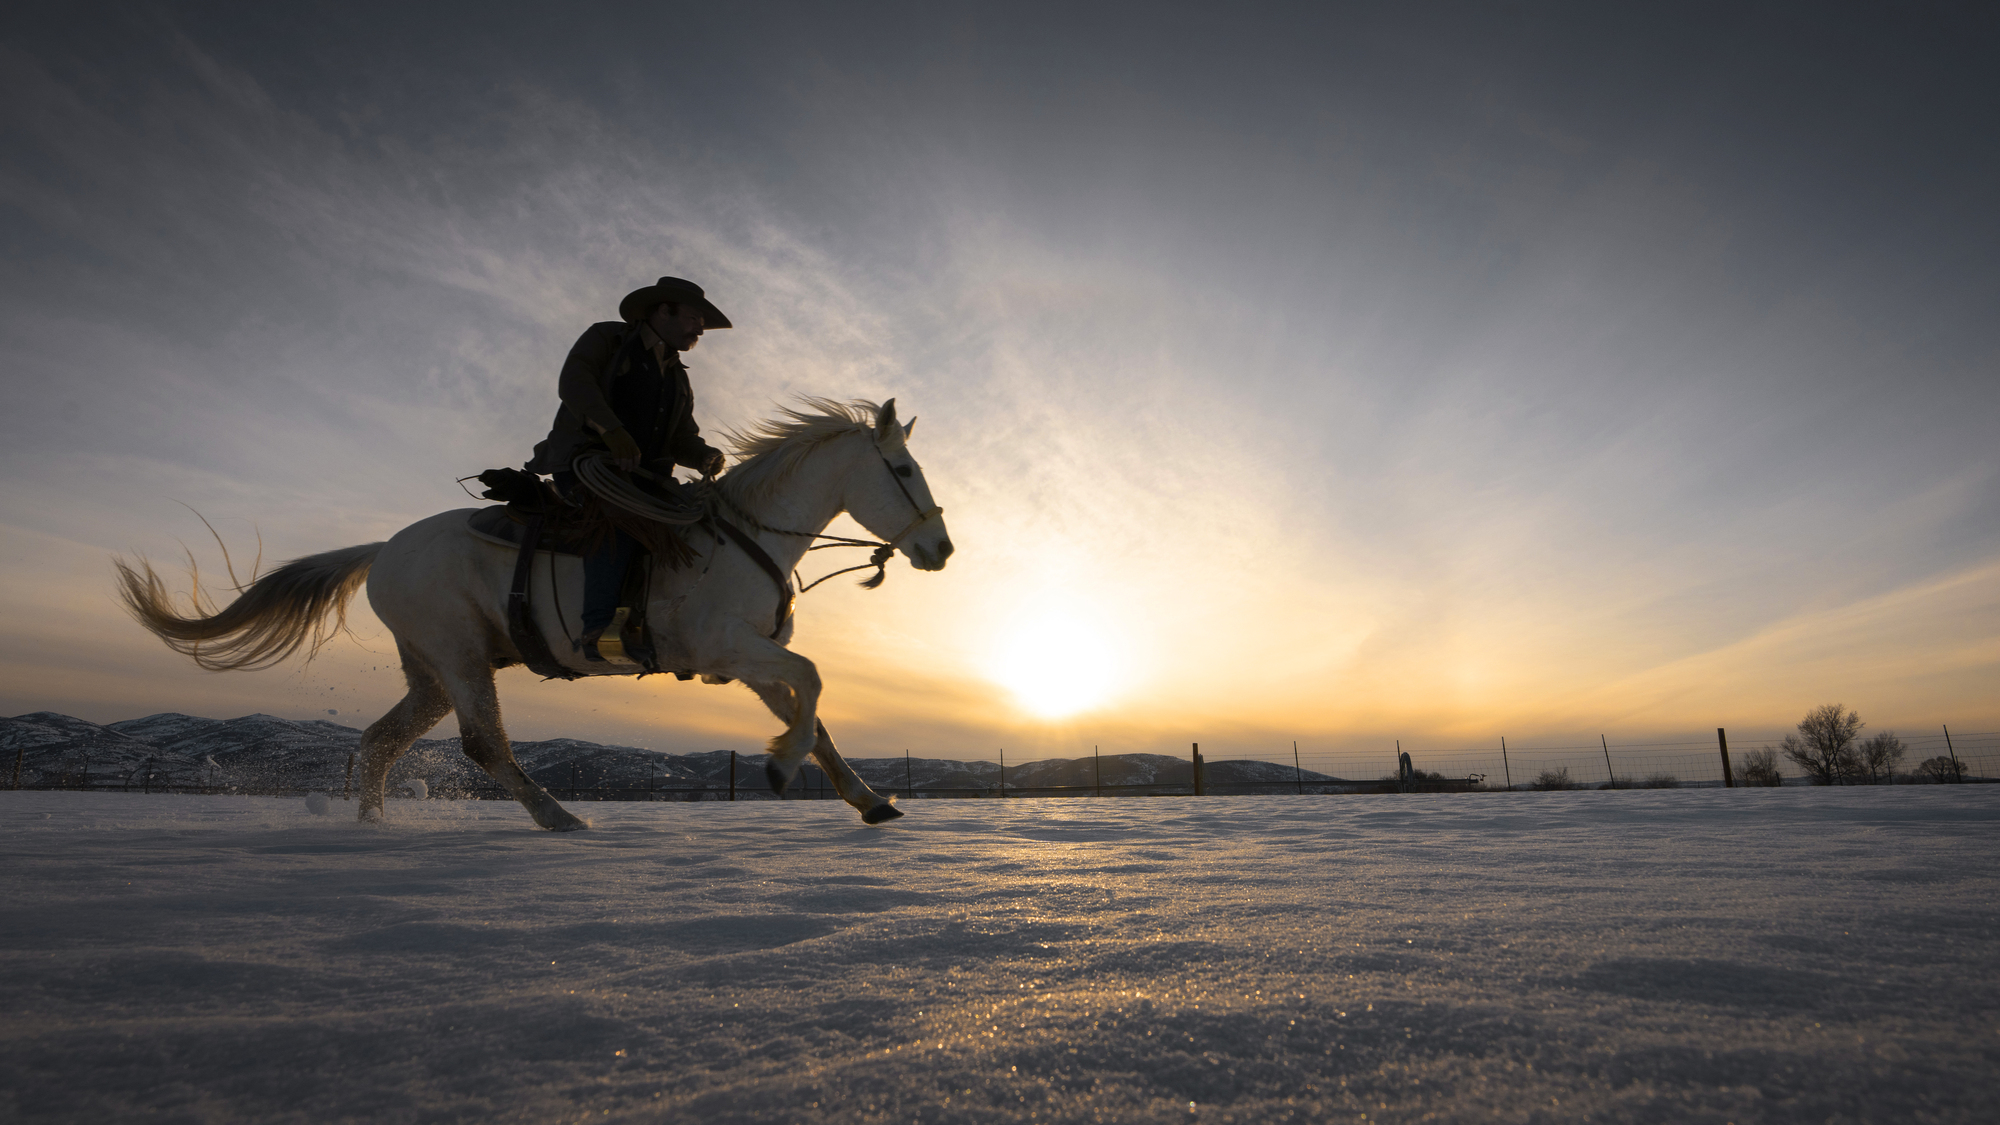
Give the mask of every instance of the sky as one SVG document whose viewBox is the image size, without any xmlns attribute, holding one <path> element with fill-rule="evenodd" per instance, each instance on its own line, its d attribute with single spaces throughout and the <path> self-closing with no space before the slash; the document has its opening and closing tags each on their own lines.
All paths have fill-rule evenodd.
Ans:
<svg viewBox="0 0 2000 1125">
<path fill-rule="evenodd" d="M 0 16 L 0 528 L 0 708 L 114 720 L 163 711 L 373 720 L 402 693 L 389 636 L 358 599 L 352 632 L 311 662 L 258 673 L 202 673 L 138 629 L 112 598 L 111 557 L 145 555 L 186 587 L 181 551 L 220 574 L 205 516 L 243 565 L 372 541 L 467 500 L 455 478 L 523 460 L 549 427 L 561 357 L 627 291 L 666 273 L 697 280 L 735 322 L 688 355 L 704 431 L 746 427 L 801 394 L 897 401 L 958 550 L 938 574 L 897 565 L 877 592 L 836 580 L 805 597 L 793 646 L 822 668 L 825 719 L 848 753 L 1031 757 L 1133 751 L 1382 756 L 1383 749 L 1710 737 L 1718 725 L 1766 738 L 1835 699 L 1880 729 L 2000 730 L 2000 220 L 1994 216 L 1997 17 L 1969 6 L 1589 5 L 388 5 L 52 5 Z M 500 678 L 509 731 L 689 751 L 758 748 L 777 727 L 746 690 L 653 679 L 557 685 L 514 669 Z"/>
</svg>

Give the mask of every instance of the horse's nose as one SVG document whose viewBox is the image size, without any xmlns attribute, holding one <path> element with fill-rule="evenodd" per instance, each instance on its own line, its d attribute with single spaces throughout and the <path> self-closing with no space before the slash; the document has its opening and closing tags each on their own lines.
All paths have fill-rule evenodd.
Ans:
<svg viewBox="0 0 2000 1125">
<path fill-rule="evenodd" d="M 939 562 L 942 563 L 951 556 L 954 550 L 953 544 L 947 539 L 940 541 L 936 548 L 936 554 Z"/>
</svg>

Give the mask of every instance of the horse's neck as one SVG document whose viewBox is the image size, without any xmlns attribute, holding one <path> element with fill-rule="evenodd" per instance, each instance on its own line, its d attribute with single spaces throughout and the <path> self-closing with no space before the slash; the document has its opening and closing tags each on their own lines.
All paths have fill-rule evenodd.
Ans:
<svg viewBox="0 0 2000 1125">
<path fill-rule="evenodd" d="M 859 455 L 861 442 L 846 437 L 825 443 L 793 471 L 778 487 L 763 492 L 754 505 L 738 496 L 737 501 L 750 516 L 767 527 L 818 535 L 842 510 L 843 484 L 855 458 Z M 753 532 L 775 561 L 787 572 L 796 567 L 811 544 L 809 538 L 745 529 Z"/>
</svg>

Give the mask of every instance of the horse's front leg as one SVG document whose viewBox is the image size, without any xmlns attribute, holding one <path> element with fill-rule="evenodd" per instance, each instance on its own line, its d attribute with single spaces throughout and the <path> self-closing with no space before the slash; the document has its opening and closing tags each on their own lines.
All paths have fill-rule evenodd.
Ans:
<svg viewBox="0 0 2000 1125">
<path fill-rule="evenodd" d="M 861 812 L 864 822 L 871 825 L 882 823 L 905 815 L 890 799 L 876 793 L 853 769 L 839 752 L 823 723 L 816 724 L 817 738 L 812 753 L 842 799 Z"/>
<path fill-rule="evenodd" d="M 815 721 L 816 739 L 811 753 L 831 781 L 838 795 L 861 813 L 866 824 L 879 824 L 905 815 L 891 800 L 877 793 L 856 773 L 839 752 L 823 723 Z M 750 683 L 750 687 L 771 710 L 782 717 L 790 713 L 792 702 L 790 690 L 783 685 Z"/>
<path fill-rule="evenodd" d="M 821 737 L 816 711 L 822 683 L 813 662 L 782 647 L 744 624 L 732 631 L 733 652 L 722 660 L 703 661 L 702 671 L 736 678 L 749 685 L 788 728 L 767 745 L 772 758 L 766 775 L 775 794 L 781 797 Z"/>
</svg>

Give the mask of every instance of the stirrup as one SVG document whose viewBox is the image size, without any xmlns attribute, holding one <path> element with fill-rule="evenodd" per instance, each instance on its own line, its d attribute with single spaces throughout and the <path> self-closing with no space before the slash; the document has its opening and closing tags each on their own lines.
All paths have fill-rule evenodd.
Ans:
<svg viewBox="0 0 2000 1125">
<path fill-rule="evenodd" d="M 639 662 L 628 653 L 624 641 L 624 631 L 630 615 L 630 608 L 621 606 L 615 612 L 612 622 L 594 633 L 587 632 L 578 639 L 577 646 L 587 662 L 610 663 L 638 666 Z"/>
</svg>

